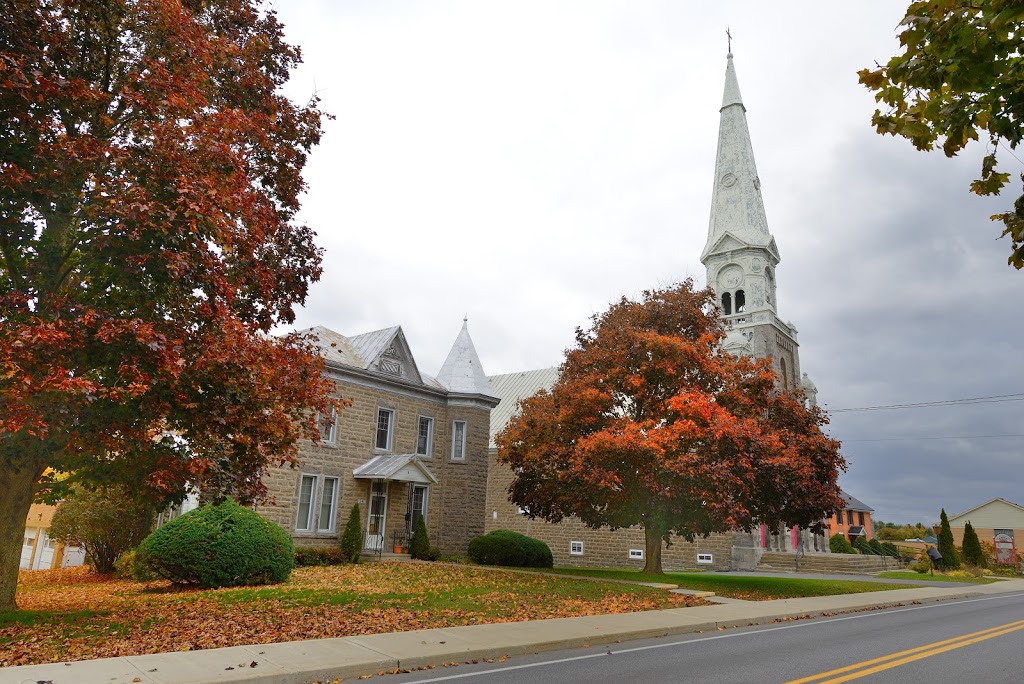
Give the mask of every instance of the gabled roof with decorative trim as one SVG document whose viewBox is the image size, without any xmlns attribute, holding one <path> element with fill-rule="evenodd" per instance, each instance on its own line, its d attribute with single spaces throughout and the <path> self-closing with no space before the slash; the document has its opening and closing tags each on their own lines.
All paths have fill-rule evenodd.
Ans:
<svg viewBox="0 0 1024 684">
<path fill-rule="evenodd" d="M 433 377 L 420 373 L 400 325 L 348 337 L 322 326 L 317 326 L 299 332 L 306 335 L 317 346 L 328 365 L 343 366 L 374 372 L 439 389 L 444 389 Z"/>
</svg>

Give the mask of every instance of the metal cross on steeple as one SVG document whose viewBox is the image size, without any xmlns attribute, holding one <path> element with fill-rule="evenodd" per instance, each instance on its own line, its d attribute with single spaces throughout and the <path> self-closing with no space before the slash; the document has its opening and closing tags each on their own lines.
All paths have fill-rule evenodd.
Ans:
<svg viewBox="0 0 1024 684">
<path fill-rule="evenodd" d="M 727 32 L 726 30 L 728 42 L 728 54 L 731 55 L 731 35 L 729 27 L 727 27 Z"/>
</svg>

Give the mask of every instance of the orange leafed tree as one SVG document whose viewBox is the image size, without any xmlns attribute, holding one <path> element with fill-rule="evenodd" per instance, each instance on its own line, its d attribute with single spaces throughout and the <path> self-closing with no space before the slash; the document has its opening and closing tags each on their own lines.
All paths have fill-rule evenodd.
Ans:
<svg viewBox="0 0 1024 684">
<path fill-rule="evenodd" d="M 661 545 L 677 535 L 689 540 L 716 532 L 750 529 L 757 524 L 818 527 L 827 513 L 843 506 L 836 478 L 845 467 L 838 443 L 821 432 L 827 417 L 816 407 L 807 408 L 799 394 L 780 392 L 768 361 L 732 356 L 719 347 L 725 334 L 711 289 L 697 291 L 690 280 L 678 286 L 644 293 L 639 302 L 624 298 L 593 318 L 589 330 L 577 329 L 575 347 L 567 351 L 556 386 L 523 401 L 520 412 L 497 437 L 498 460 L 513 470 L 510 499 L 534 517 L 553 522 L 575 515 L 592 528 L 642 526 L 646 534 L 645 573 L 662 573 Z"/>
<path fill-rule="evenodd" d="M 162 501 L 182 496 L 185 482 L 199 483 L 210 495 L 255 500 L 265 494 L 260 476 L 267 465 L 295 461 L 297 438 L 316 435 L 315 412 L 330 410 L 319 358 L 302 339 L 269 335 L 276 324 L 289 323 L 322 269 L 313 231 L 296 220 L 307 154 L 321 136 L 321 114 L 315 100 L 299 107 L 279 92 L 301 55 L 284 41 L 281 24 L 250 0 L 8 0 L 0 18 L 0 608 L 13 609 L 23 525 L 41 474 L 48 468 L 74 473 L 76 478 L 125 483 Z"/>
</svg>

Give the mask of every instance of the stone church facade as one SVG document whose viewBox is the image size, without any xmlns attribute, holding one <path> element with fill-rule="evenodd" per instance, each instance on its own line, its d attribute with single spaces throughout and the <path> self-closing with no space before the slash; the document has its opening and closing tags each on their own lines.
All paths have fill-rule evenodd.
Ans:
<svg viewBox="0 0 1024 684">
<path fill-rule="evenodd" d="M 728 331 L 722 346 L 731 353 L 771 359 L 783 390 L 802 387 L 812 403 L 817 390 L 800 368 L 796 327 L 779 317 L 776 290 L 776 270 L 781 260 L 777 244 L 768 227 L 743 103 L 731 52 L 728 56 L 707 242 L 700 259 L 707 269 L 707 282 L 715 290 Z M 489 377 L 493 391 L 502 399 L 492 414 L 485 529 L 510 529 L 542 539 L 552 548 L 556 565 L 598 567 L 643 567 L 644 535 L 640 528 L 612 531 L 590 529 L 574 518 L 555 525 L 530 519 L 506 499 L 512 472 L 497 464 L 494 437 L 514 414 L 516 402 L 554 384 L 558 369 L 550 368 Z M 786 529 L 772 530 L 762 528 L 749 533 L 719 534 L 690 543 L 678 538 L 662 552 L 665 569 L 754 569 L 762 553 L 769 550 L 829 551 L 826 537 L 803 530 Z"/>
</svg>

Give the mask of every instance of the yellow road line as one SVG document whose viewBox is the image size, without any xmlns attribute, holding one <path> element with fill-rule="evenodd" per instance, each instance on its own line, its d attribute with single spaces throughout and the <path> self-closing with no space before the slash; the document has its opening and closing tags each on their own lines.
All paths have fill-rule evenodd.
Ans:
<svg viewBox="0 0 1024 684">
<path fill-rule="evenodd" d="M 788 682 L 785 684 L 805 684 L 811 682 L 822 684 L 838 684 L 940 653 L 1019 630 L 1024 629 L 1024 620 L 1003 625 L 909 649 L 873 659 Z M 844 677 L 819 681 L 835 675 L 840 675 L 854 670 L 858 671 Z M 862 669 L 873 665 L 877 666 L 866 670 Z"/>
</svg>

